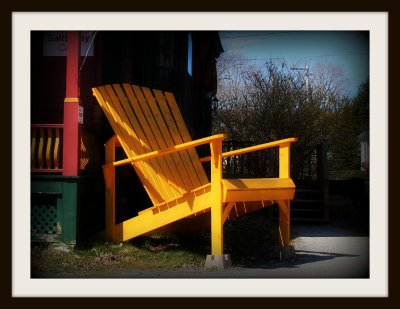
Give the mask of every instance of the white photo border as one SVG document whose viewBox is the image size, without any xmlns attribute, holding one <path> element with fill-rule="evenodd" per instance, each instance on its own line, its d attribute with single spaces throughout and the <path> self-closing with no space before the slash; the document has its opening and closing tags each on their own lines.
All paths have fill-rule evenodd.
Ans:
<svg viewBox="0 0 400 309">
<path fill-rule="evenodd" d="M 12 12 L 12 198 L 12 297 L 19 297 L 388 297 L 388 12 L 270 12 L 229 13 L 225 12 L 173 12 L 167 13 L 154 12 Z M 30 272 L 30 73 L 30 33 L 34 30 L 77 30 L 82 31 L 99 30 L 216 30 L 220 31 L 241 30 L 361 30 L 370 31 L 370 147 L 371 151 L 370 184 L 370 279 L 364 279 L 100 279 L 30 279 Z"/>
</svg>

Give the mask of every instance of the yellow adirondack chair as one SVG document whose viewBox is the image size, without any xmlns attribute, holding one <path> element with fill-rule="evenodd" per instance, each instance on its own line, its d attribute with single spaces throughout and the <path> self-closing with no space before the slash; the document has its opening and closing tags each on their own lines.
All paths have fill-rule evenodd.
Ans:
<svg viewBox="0 0 400 309">
<path fill-rule="evenodd" d="M 222 154 L 222 142 L 224 135 L 220 134 L 196 140 L 191 139 L 173 94 L 154 89 L 127 84 L 114 84 L 93 88 L 93 93 L 105 114 L 116 135 L 106 143 L 105 165 L 103 166 L 106 188 L 106 237 L 117 242 L 124 241 L 177 222 L 182 219 L 190 218 L 199 214 L 211 213 L 211 233 L 212 251 L 207 260 L 218 268 L 225 267 L 230 256 L 223 255 L 223 224 L 229 218 L 246 213 L 246 204 L 253 204 L 252 210 L 278 203 L 279 207 L 279 225 L 280 247 L 288 246 L 290 239 L 290 200 L 294 198 L 295 186 L 290 177 L 290 145 L 297 138 L 290 138 L 227 152 Z M 137 216 L 115 225 L 115 168 L 124 164 L 131 164 L 135 170 L 154 206 L 140 212 Z M 222 159 L 226 157 L 263 149 L 279 146 L 279 178 L 245 179 L 222 179 Z M 194 147 L 206 144 L 210 144 L 211 156 L 200 159 Z M 123 147 L 127 158 L 119 161 L 115 160 L 115 147 Z M 209 180 L 201 163 L 211 161 L 211 180 Z M 258 200 L 258 206 L 253 205 Z"/>
</svg>

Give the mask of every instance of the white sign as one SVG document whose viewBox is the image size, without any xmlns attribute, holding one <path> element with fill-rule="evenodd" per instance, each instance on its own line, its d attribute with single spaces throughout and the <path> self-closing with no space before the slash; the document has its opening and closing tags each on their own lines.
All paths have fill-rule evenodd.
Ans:
<svg viewBox="0 0 400 309">
<path fill-rule="evenodd" d="M 84 112 L 83 106 L 79 105 L 78 116 L 78 122 L 79 124 L 83 124 L 83 110 Z"/>
<path fill-rule="evenodd" d="M 43 56 L 66 56 L 67 44 L 67 36 L 66 32 L 58 31 L 53 31 L 51 32 L 44 32 L 43 37 Z M 81 36 L 81 56 L 94 56 L 94 39 L 95 31 L 87 31 L 85 32 L 80 32 Z"/>
</svg>

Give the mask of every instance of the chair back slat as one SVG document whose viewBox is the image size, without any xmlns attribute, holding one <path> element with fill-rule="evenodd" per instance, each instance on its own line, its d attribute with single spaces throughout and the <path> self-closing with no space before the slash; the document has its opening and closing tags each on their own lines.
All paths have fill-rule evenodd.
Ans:
<svg viewBox="0 0 400 309">
<path fill-rule="evenodd" d="M 168 148 L 191 140 L 190 136 L 173 95 L 174 94 L 128 84 L 115 84 L 93 88 L 93 92 L 120 142 L 127 156 L 131 157 L 157 150 Z M 133 164 L 134 168 L 143 184 L 153 203 L 158 204 L 178 197 L 209 182 L 200 161 L 195 149 L 191 149 Z"/>
</svg>

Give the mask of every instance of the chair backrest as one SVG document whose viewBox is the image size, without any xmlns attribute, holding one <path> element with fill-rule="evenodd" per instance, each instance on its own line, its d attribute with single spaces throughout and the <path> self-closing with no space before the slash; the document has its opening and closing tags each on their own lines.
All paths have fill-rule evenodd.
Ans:
<svg viewBox="0 0 400 309">
<path fill-rule="evenodd" d="M 94 94 L 120 142 L 127 156 L 131 157 L 157 150 L 164 149 L 179 144 L 192 141 L 185 124 L 176 101 L 172 93 L 128 84 L 114 84 L 92 88 Z M 201 164 L 195 148 L 132 164 L 154 205 L 174 199 L 189 191 L 209 183 L 208 179 Z"/>
</svg>

